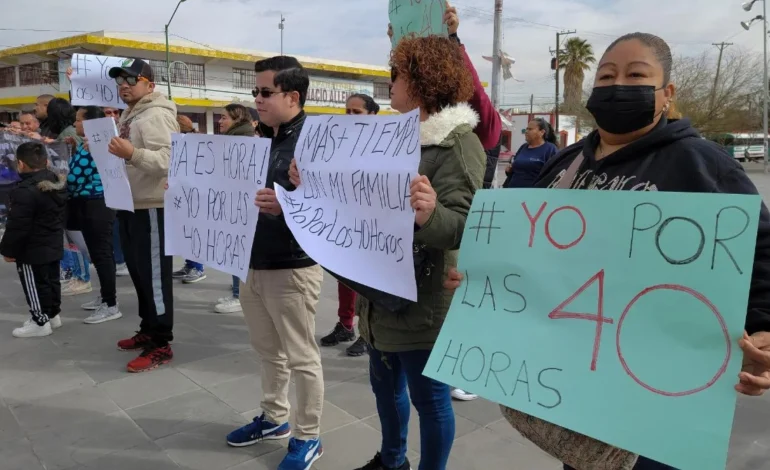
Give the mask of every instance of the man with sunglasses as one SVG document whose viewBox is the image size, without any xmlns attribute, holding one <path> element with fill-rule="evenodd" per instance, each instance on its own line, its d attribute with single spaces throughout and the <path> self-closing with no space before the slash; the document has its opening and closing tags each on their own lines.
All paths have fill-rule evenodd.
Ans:
<svg viewBox="0 0 770 470">
<path fill-rule="evenodd" d="M 118 211 L 120 238 L 127 267 L 137 293 L 139 314 L 141 321 L 139 332 L 132 337 L 118 342 L 118 348 L 125 351 L 143 351 L 137 358 L 129 362 L 127 368 L 129 372 L 140 372 L 153 369 L 170 361 L 174 357 L 169 344 L 173 337 L 172 257 L 165 255 L 164 212 L 164 188 L 167 178 L 171 148 L 171 134 L 179 131 L 176 115 L 176 105 L 155 89 L 153 69 L 145 62 L 137 59 L 127 59 L 121 66 L 110 69 L 109 76 L 117 81 L 120 97 L 129 106 L 122 114 L 118 123 L 119 135 L 111 140 L 108 148 L 111 153 L 126 161 L 127 174 L 133 196 L 134 212 Z"/>
<path fill-rule="evenodd" d="M 277 470 L 306 470 L 322 455 L 323 451 L 319 438 L 324 389 L 320 351 L 315 339 L 315 314 L 323 278 L 322 270 L 301 248 L 287 226 L 274 190 L 276 184 L 288 190 L 295 189 L 289 179 L 288 172 L 305 119 L 304 106 L 309 86 L 309 74 L 294 57 L 278 56 L 255 63 L 256 87 L 253 92 L 259 118 L 259 134 L 272 140 L 266 186 L 257 193 L 255 204 L 261 209 L 253 245 L 248 276 L 240 291 L 240 300 L 253 347 L 262 359 L 262 415 L 254 418 L 253 422 L 227 435 L 227 444 L 238 447 L 247 446 L 266 440 L 286 439 L 290 434 L 288 389 L 293 371 L 296 384 L 297 408 L 293 437 L 288 444 L 288 453 Z"/>
</svg>

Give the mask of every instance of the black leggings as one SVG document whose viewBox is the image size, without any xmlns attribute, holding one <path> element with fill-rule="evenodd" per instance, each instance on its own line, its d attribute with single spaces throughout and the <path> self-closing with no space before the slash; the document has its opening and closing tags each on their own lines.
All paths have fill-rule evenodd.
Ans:
<svg viewBox="0 0 770 470">
<path fill-rule="evenodd" d="M 116 216 L 116 212 L 105 205 L 104 199 L 71 198 L 68 205 L 67 229 L 81 231 L 92 262 L 96 269 L 101 288 L 100 294 L 103 302 L 110 306 L 117 305 L 116 292 L 116 270 L 113 246 L 113 227 Z"/>
</svg>

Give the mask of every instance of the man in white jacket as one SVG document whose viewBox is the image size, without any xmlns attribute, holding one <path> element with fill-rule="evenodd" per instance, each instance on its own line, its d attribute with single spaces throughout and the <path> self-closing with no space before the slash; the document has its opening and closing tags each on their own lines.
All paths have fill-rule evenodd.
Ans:
<svg viewBox="0 0 770 470">
<path fill-rule="evenodd" d="M 176 105 L 162 94 L 155 91 L 154 72 L 146 62 L 136 59 L 127 59 L 121 66 L 110 69 L 109 75 L 116 80 L 121 99 L 129 106 L 122 114 L 118 124 L 120 136 L 112 139 L 109 145 L 109 152 L 126 161 L 127 173 L 134 201 L 135 212 L 118 211 L 121 242 L 127 266 L 137 294 L 139 315 L 141 319 L 140 330 L 135 336 L 118 342 L 118 349 L 129 351 L 143 351 L 137 358 L 128 363 L 128 372 L 140 372 L 153 369 L 170 361 L 174 357 L 169 344 L 173 337 L 172 257 L 165 255 L 164 214 L 164 188 L 167 178 L 171 149 L 171 134 L 179 131 L 176 115 Z"/>
</svg>

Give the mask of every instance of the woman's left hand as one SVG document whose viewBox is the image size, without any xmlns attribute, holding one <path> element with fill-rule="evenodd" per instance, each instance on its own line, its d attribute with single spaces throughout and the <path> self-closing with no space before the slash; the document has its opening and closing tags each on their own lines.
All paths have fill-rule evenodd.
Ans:
<svg viewBox="0 0 770 470">
<path fill-rule="evenodd" d="M 411 205 L 415 212 L 415 220 L 417 225 L 421 227 L 429 220 L 436 207 L 437 196 L 429 180 L 426 176 L 422 175 L 412 180 L 410 188 L 411 198 Z"/>
<path fill-rule="evenodd" d="M 734 387 L 737 391 L 743 394 L 751 396 L 759 396 L 764 394 L 770 387 L 770 332 L 759 332 L 749 336 L 744 331 L 744 336 L 739 342 L 740 347 L 743 351 L 743 365 L 742 370 L 739 374 L 739 383 Z"/>
</svg>

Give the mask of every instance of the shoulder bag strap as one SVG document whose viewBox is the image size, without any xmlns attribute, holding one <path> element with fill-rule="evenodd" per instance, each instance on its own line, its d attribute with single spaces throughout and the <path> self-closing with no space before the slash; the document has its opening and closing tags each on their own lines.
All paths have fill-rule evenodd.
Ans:
<svg viewBox="0 0 770 470">
<path fill-rule="evenodd" d="M 571 186 L 580 167 L 584 160 L 584 156 L 582 150 L 575 158 L 566 171 L 559 182 L 555 187 L 557 189 L 569 189 Z"/>
</svg>

